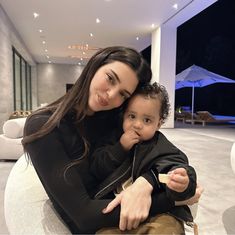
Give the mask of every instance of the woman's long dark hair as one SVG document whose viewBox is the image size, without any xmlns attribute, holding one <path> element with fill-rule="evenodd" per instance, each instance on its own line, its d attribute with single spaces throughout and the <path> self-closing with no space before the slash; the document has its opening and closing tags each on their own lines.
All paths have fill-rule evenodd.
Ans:
<svg viewBox="0 0 235 235">
<path fill-rule="evenodd" d="M 84 68 L 80 76 L 72 88 L 63 96 L 54 102 L 50 104 L 45 107 L 33 112 L 28 118 L 31 118 L 33 115 L 47 112 L 51 112 L 52 114 L 48 120 L 43 126 L 43 127 L 33 134 L 27 135 L 25 129 L 23 138 L 22 143 L 26 152 L 27 152 L 27 144 L 32 142 L 40 138 L 49 133 L 57 126 L 58 126 L 62 118 L 69 112 L 76 107 L 77 119 L 77 124 L 85 117 L 85 113 L 88 107 L 89 88 L 90 88 L 91 81 L 98 69 L 102 66 L 109 63 L 116 61 L 122 62 L 129 66 L 136 74 L 139 81 L 139 86 L 146 83 L 150 81 L 152 75 L 151 70 L 149 66 L 140 53 L 133 49 L 129 48 L 116 46 L 117 47 L 110 47 L 102 49 L 95 54 L 91 58 L 87 64 Z M 88 151 L 88 147 L 84 137 L 85 151 L 86 153 Z M 27 121 L 26 124 L 27 127 Z"/>
</svg>

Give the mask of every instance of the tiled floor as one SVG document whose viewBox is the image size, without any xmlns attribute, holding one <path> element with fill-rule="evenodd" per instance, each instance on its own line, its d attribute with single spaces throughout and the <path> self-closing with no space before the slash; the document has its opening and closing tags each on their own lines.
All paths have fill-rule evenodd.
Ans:
<svg viewBox="0 0 235 235">
<path fill-rule="evenodd" d="M 199 226 L 199 235 L 205 235 L 209 234 L 216 235 L 235 234 L 235 225 L 234 221 L 235 215 L 235 175 L 231 168 L 230 159 L 230 154 L 231 148 L 235 140 L 235 126 L 209 126 L 203 127 L 198 125 L 192 126 L 187 124 L 183 125 L 182 124 L 177 124 L 179 128 L 162 130 L 165 134 L 172 142 L 186 153 L 192 166 L 196 169 L 199 183 L 203 186 L 205 190 L 199 203 L 196 221 Z"/>
</svg>

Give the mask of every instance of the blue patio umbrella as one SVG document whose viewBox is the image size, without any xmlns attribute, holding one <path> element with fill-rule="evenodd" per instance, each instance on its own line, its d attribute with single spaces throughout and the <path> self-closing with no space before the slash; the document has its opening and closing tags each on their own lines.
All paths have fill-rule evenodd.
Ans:
<svg viewBox="0 0 235 235">
<path fill-rule="evenodd" d="M 235 81 L 217 74 L 216 74 L 196 65 L 191 66 L 180 73 L 176 75 L 176 89 L 178 89 L 186 87 L 192 87 L 192 107 L 191 111 L 192 113 L 192 117 L 193 119 L 194 107 L 194 88 L 197 87 L 203 87 L 216 83 L 235 83 Z"/>
</svg>

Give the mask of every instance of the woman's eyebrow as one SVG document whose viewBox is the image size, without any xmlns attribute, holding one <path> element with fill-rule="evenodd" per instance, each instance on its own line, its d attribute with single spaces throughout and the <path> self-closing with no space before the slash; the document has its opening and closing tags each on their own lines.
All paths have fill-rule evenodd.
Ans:
<svg viewBox="0 0 235 235">
<path fill-rule="evenodd" d="M 110 70 L 111 72 L 116 79 L 118 83 L 121 83 L 120 79 L 116 73 L 116 72 L 111 69 Z M 131 92 L 127 91 L 129 90 L 124 89 L 124 92 L 128 94 L 127 95 L 131 96 Z"/>
</svg>

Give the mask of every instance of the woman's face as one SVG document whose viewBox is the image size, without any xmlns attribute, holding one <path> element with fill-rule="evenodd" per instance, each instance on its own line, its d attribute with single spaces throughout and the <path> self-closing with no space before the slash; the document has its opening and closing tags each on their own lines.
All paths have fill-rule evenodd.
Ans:
<svg viewBox="0 0 235 235">
<path fill-rule="evenodd" d="M 94 112 L 106 110 L 110 110 L 114 108 L 118 107 L 128 98 L 129 98 L 136 88 L 138 84 L 138 80 L 136 74 L 129 66 L 124 63 L 117 61 L 110 63 L 103 66 L 98 69 L 93 78 L 90 85 L 88 103 L 88 114 L 92 114 Z"/>
</svg>

